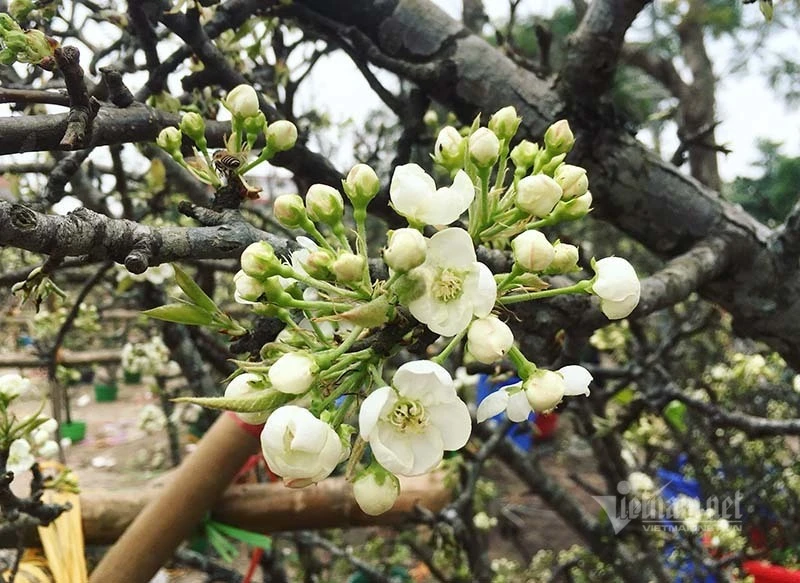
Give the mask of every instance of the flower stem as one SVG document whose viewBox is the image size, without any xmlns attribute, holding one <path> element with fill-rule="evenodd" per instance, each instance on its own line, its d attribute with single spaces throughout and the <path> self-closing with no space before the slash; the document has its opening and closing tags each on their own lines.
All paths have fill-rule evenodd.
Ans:
<svg viewBox="0 0 800 583">
<path fill-rule="evenodd" d="M 430 360 L 441 365 L 453 351 L 467 333 L 469 327 L 464 328 L 464 329 L 451 339 L 447 346 L 441 352 Z"/>
<path fill-rule="evenodd" d="M 563 295 L 586 292 L 591 284 L 591 280 L 584 280 L 573 285 L 561 288 L 550 289 L 536 292 L 531 292 L 506 296 L 498 298 L 497 302 L 501 304 L 506 305 L 532 300 L 541 299 Z"/>
</svg>

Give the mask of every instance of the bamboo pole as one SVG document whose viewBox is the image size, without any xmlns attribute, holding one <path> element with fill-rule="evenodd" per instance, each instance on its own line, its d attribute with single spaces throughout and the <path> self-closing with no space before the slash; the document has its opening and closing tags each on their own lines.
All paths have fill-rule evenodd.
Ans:
<svg viewBox="0 0 800 583">
<path fill-rule="evenodd" d="M 258 450 L 258 439 L 244 430 L 228 415 L 221 415 L 199 443 L 195 451 L 187 457 L 158 497 L 142 510 L 117 542 L 108 551 L 91 575 L 89 583 L 146 583 L 173 554 L 175 550 L 193 531 L 229 484 L 247 459 Z"/>
</svg>

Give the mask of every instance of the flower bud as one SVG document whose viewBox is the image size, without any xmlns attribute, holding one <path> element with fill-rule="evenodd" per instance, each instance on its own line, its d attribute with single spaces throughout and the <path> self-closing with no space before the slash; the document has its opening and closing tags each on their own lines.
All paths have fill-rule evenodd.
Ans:
<svg viewBox="0 0 800 583">
<path fill-rule="evenodd" d="M 525 170 L 534 166 L 539 149 L 539 146 L 535 143 L 525 140 L 523 140 L 512 149 L 510 155 L 512 161 L 517 168 Z"/>
<path fill-rule="evenodd" d="M 560 221 L 565 221 L 576 220 L 582 218 L 591 210 L 592 198 L 591 192 L 587 191 L 586 193 L 576 198 L 566 201 L 559 202 L 554 211 L 554 217 Z"/>
<path fill-rule="evenodd" d="M 259 241 L 248 246 L 243 252 L 240 260 L 242 269 L 246 274 L 257 279 L 264 279 L 273 275 L 279 275 L 280 262 L 276 256 L 271 245 L 265 241 Z"/>
<path fill-rule="evenodd" d="M 182 140 L 182 132 L 177 128 L 170 126 L 161 130 L 156 141 L 157 145 L 169 153 L 172 154 L 180 151 Z"/>
<path fill-rule="evenodd" d="M 27 379 L 15 373 L 10 373 L 8 374 L 0 375 L 0 396 L 6 401 L 10 401 L 27 392 L 32 387 L 30 380 Z"/>
<path fill-rule="evenodd" d="M 493 316 L 475 319 L 470 326 L 467 337 L 467 350 L 478 361 L 485 364 L 491 364 L 503 358 L 513 344 L 514 340 L 512 330 L 503 322 Z"/>
<path fill-rule="evenodd" d="M 551 410 L 557 406 L 563 398 L 566 388 L 565 382 L 561 374 L 553 371 L 540 369 L 531 375 L 531 377 L 524 382 L 524 387 L 525 395 L 533 411 L 538 413 Z"/>
<path fill-rule="evenodd" d="M 180 125 L 180 130 L 195 142 L 198 146 L 202 148 L 206 147 L 205 130 L 205 122 L 202 116 L 195 112 L 188 112 L 183 115 Z"/>
<path fill-rule="evenodd" d="M 38 455 L 43 458 L 48 459 L 52 459 L 56 457 L 59 453 L 59 449 L 58 445 L 55 440 L 50 439 L 45 442 L 39 447 L 38 451 Z"/>
<path fill-rule="evenodd" d="M 265 384 L 263 376 L 251 373 L 245 373 L 239 375 L 230 381 L 225 390 L 224 397 L 231 398 L 249 397 L 262 392 Z M 261 412 L 234 412 L 235 415 L 241 419 L 244 423 L 255 425 L 263 423 L 269 415 L 269 411 Z"/>
<path fill-rule="evenodd" d="M 284 194 L 277 197 L 273 204 L 273 214 L 275 218 L 281 225 L 291 229 L 299 228 L 303 223 L 307 216 L 303 200 L 298 194 Z"/>
<path fill-rule="evenodd" d="M 245 118 L 256 116 L 260 110 L 256 91 L 252 86 L 245 84 L 241 84 L 230 91 L 223 103 L 233 116 L 244 119 Z"/>
<path fill-rule="evenodd" d="M 446 126 L 439 131 L 434 149 L 434 158 L 437 163 L 449 170 L 454 170 L 463 166 L 466 143 L 466 139 L 459 133 L 457 129 L 451 126 Z"/>
<path fill-rule="evenodd" d="M 54 46 L 43 32 L 39 30 L 34 29 L 25 31 L 25 37 L 27 46 L 26 53 L 26 61 L 32 64 L 38 64 L 44 59 L 53 55 Z"/>
<path fill-rule="evenodd" d="M 574 136 L 570 128 L 567 120 L 560 120 L 549 127 L 545 132 L 544 141 L 546 148 L 551 155 L 564 154 L 569 152 L 572 148 L 574 144 Z"/>
<path fill-rule="evenodd" d="M 304 394 L 314 382 L 318 367 L 313 359 L 305 353 L 299 352 L 289 352 L 280 357 L 269 369 L 268 376 L 273 388 L 281 392 L 289 394 Z"/>
<path fill-rule="evenodd" d="M 332 270 L 332 265 L 335 258 L 329 250 L 323 249 L 319 249 L 309 253 L 306 257 L 300 259 L 300 263 L 303 269 L 311 276 L 317 279 L 326 280 L 330 278 Z"/>
<path fill-rule="evenodd" d="M 528 176 L 520 180 L 517 185 L 516 206 L 521 210 L 530 215 L 542 218 L 548 216 L 562 197 L 562 189 L 555 180 L 543 174 L 537 174 L 532 176 Z"/>
<path fill-rule="evenodd" d="M 374 170 L 369 166 L 365 164 L 356 164 L 349 172 L 346 178 L 343 182 L 343 190 L 351 201 L 355 207 L 364 207 L 376 196 L 380 189 L 380 182 L 378 177 Z"/>
<path fill-rule="evenodd" d="M 588 180 L 585 169 L 578 166 L 563 164 L 556 169 L 554 179 L 562 187 L 562 200 L 568 200 L 584 195 L 588 190 Z"/>
<path fill-rule="evenodd" d="M 370 468 L 358 474 L 353 483 L 353 494 L 358 505 L 365 514 L 376 516 L 384 513 L 391 509 L 399 496 L 400 490 L 399 480 L 396 476 L 385 470 L 374 471 Z"/>
<path fill-rule="evenodd" d="M 364 274 L 365 260 L 363 256 L 350 253 L 343 253 L 333 262 L 332 269 L 337 281 L 345 283 L 351 283 L 361 280 Z"/>
<path fill-rule="evenodd" d="M 313 221 L 320 222 L 330 225 L 334 225 L 340 222 L 343 215 L 344 206 L 341 194 L 335 189 L 327 185 L 321 184 L 314 184 L 308 190 L 305 201 L 309 218 Z"/>
<path fill-rule="evenodd" d="M 547 269 L 549 273 L 560 274 L 566 274 L 578 270 L 577 263 L 579 259 L 579 249 L 574 245 L 558 242 L 553 246 L 554 252 L 554 256 L 553 260 Z"/>
<path fill-rule="evenodd" d="M 468 143 L 470 158 L 479 168 L 486 168 L 492 166 L 497 160 L 499 156 L 500 144 L 498 137 L 492 131 L 484 127 L 480 127 L 470 136 Z"/>
<path fill-rule="evenodd" d="M 515 135 L 520 124 L 521 118 L 517 116 L 517 112 L 513 106 L 507 106 L 496 112 L 491 118 L 487 126 L 498 138 L 508 140 Z"/>
<path fill-rule="evenodd" d="M 243 120 L 243 127 L 246 135 L 248 147 L 253 148 L 261 133 L 266 131 L 267 125 L 266 118 L 263 112 L 259 112 L 254 116 L 248 117 Z"/>
<path fill-rule="evenodd" d="M 266 136 L 268 147 L 273 151 L 277 152 L 289 150 L 295 145 L 298 135 L 297 127 L 292 122 L 285 120 L 279 120 L 268 125 Z"/>
<path fill-rule="evenodd" d="M 423 117 L 423 123 L 428 126 L 432 127 L 436 127 L 438 125 L 439 121 L 438 113 L 434 110 L 430 109 L 432 110 L 427 110 Z"/>
<path fill-rule="evenodd" d="M 546 269 L 552 262 L 554 258 L 554 248 L 547 240 L 544 234 L 535 230 L 527 230 L 516 237 L 512 242 L 512 247 L 515 263 L 526 272 L 537 272 Z"/>
<path fill-rule="evenodd" d="M 418 230 L 410 228 L 401 228 L 390 233 L 388 246 L 384 251 L 383 256 L 385 263 L 392 269 L 398 272 L 404 273 L 421 265 L 425 261 L 427 250 L 427 244 L 424 237 Z"/>
<path fill-rule="evenodd" d="M 256 302 L 264 292 L 264 288 L 262 284 L 259 280 L 247 275 L 244 271 L 240 270 L 234 276 L 235 293 L 234 298 L 238 303 L 243 303 Z"/>
</svg>

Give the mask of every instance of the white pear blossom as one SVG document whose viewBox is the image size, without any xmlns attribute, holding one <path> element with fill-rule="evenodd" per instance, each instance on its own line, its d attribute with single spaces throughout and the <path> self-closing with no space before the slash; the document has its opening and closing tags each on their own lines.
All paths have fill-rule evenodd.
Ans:
<svg viewBox="0 0 800 583">
<path fill-rule="evenodd" d="M 41 445 L 38 449 L 39 456 L 46 459 L 50 459 L 54 458 L 58 455 L 59 451 L 58 443 L 53 440 L 48 440 Z"/>
<path fill-rule="evenodd" d="M 463 162 L 464 146 L 464 142 L 465 138 L 459 133 L 457 129 L 451 126 L 445 126 L 440 131 L 437 137 L 434 149 L 434 154 L 440 156 L 443 160 Z"/>
<path fill-rule="evenodd" d="M 8 455 L 8 459 L 6 463 L 6 470 L 19 474 L 30 469 L 36 461 L 31 451 L 31 445 L 27 440 L 19 438 L 13 441 L 10 446 Z"/>
<path fill-rule="evenodd" d="M 434 180 L 417 164 L 407 164 L 396 167 L 390 186 L 390 197 L 395 211 L 408 219 L 417 223 L 436 225 L 447 225 L 458 219 L 469 207 L 475 196 L 475 190 L 472 182 L 464 171 L 458 171 L 451 186 L 437 189 Z"/>
<path fill-rule="evenodd" d="M 137 427 L 146 433 L 151 435 L 163 431 L 167 423 L 167 418 L 162 408 L 153 404 L 146 404 L 140 411 L 137 421 Z"/>
<path fill-rule="evenodd" d="M 533 216 L 542 218 L 550 214 L 562 197 L 563 193 L 561 186 L 552 178 L 544 174 L 538 174 L 522 178 L 517 185 L 516 206 L 523 211 Z"/>
<path fill-rule="evenodd" d="M 469 154 L 471 158 L 476 165 L 483 168 L 493 165 L 497 160 L 499 156 L 500 146 L 500 142 L 497 135 L 487 127 L 478 128 L 469 138 L 468 143 Z"/>
<path fill-rule="evenodd" d="M 470 326 L 467 337 L 468 341 L 467 346 L 468 352 L 480 362 L 490 364 L 502 359 L 514 343 L 514 338 L 511 329 L 494 315 L 474 320 Z"/>
<path fill-rule="evenodd" d="M 252 86 L 246 84 L 242 84 L 237 86 L 228 93 L 223 103 L 228 110 L 235 116 L 244 118 L 249 117 L 256 116 L 259 111 L 258 95 Z"/>
<path fill-rule="evenodd" d="M 357 477 L 353 483 L 353 494 L 358 505 L 365 514 L 376 516 L 384 513 L 391 509 L 400 494 L 400 484 L 398 478 L 389 472 L 374 472 L 367 470 Z"/>
<path fill-rule="evenodd" d="M 477 411 L 477 422 L 482 422 L 504 411 L 512 422 L 522 422 L 528 419 L 531 412 L 550 410 L 558 404 L 563 396 L 589 395 L 589 385 L 593 376 L 584 368 L 577 365 L 568 365 L 555 372 L 543 370 L 537 371 L 525 384 L 524 391 L 522 381 L 502 388 L 487 396 L 479 405 Z"/>
<path fill-rule="evenodd" d="M 610 319 L 621 319 L 627 317 L 635 308 L 639 302 L 641 289 L 639 280 L 634 269 L 627 260 L 617 257 L 606 257 L 595 263 L 596 278 L 592 286 L 592 290 L 601 300 L 601 310 Z"/>
<path fill-rule="evenodd" d="M 318 368 L 314 360 L 306 354 L 297 352 L 289 352 L 280 357 L 269 369 L 268 376 L 273 388 L 281 392 L 291 394 L 301 394 L 306 392 L 314 382 L 316 372 Z"/>
<path fill-rule="evenodd" d="M 259 393 L 264 390 L 258 387 L 263 387 L 265 379 L 261 376 L 253 373 L 244 373 L 233 378 L 226 388 L 224 395 L 226 398 L 249 397 Z M 269 412 L 265 411 L 263 412 L 235 412 L 234 414 L 238 417 L 245 423 L 255 425 L 262 423 L 267 419 Z"/>
<path fill-rule="evenodd" d="M 412 228 L 402 228 L 394 231 L 390 234 L 387 248 L 384 250 L 383 257 L 386 264 L 395 271 L 404 273 L 414 268 L 419 266 L 425 261 L 427 246 L 426 238 L 417 230 Z"/>
<path fill-rule="evenodd" d="M 288 405 L 276 409 L 268 418 L 260 436 L 263 455 L 271 471 L 282 477 L 286 486 L 301 488 L 317 482 L 330 475 L 337 465 L 349 455 L 349 450 L 343 446 L 342 441 L 330 425 L 318 419 L 304 407 Z"/>
<path fill-rule="evenodd" d="M 256 304 L 258 299 L 264 292 L 264 287 L 260 281 L 246 274 L 243 270 L 239 270 L 233 277 L 235 287 L 234 298 L 237 303 L 246 304 Z"/>
<path fill-rule="evenodd" d="M 395 474 L 409 476 L 421 475 L 434 469 L 442 460 L 444 451 L 459 450 L 468 441 L 471 430 L 470 416 L 466 404 L 457 396 L 453 380 L 444 368 L 432 361 L 412 361 L 401 366 L 394 375 L 391 387 L 387 386 L 373 391 L 362 404 L 359 414 L 360 436 L 370 444 L 374 457 L 384 468 Z"/>
<path fill-rule="evenodd" d="M 488 267 L 477 261 L 472 241 L 468 233 L 461 228 L 449 228 L 437 233 L 429 239 L 425 264 L 410 272 L 424 280 L 424 291 L 420 296 L 409 302 L 408 308 L 415 318 L 428 326 L 430 330 L 443 336 L 454 336 L 466 328 L 474 316 L 481 317 L 488 316 L 494 306 L 497 290 L 494 278 Z"/>
<path fill-rule="evenodd" d="M 32 385 L 30 380 L 14 373 L 0 375 L 0 393 L 5 399 L 9 401 L 18 397 L 28 391 Z"/>
<path fill-rule="evenodd" d="M 518 266 L 527 272 L 537 272 L 546 269 L 553 262 L 555 255 L 555 250 L 553 246 L 547 239 L 545 235 L 539 231 L 533 230 L 527 230 L 516 237 L 512 242 L 513 257 Z"/>
</svg>

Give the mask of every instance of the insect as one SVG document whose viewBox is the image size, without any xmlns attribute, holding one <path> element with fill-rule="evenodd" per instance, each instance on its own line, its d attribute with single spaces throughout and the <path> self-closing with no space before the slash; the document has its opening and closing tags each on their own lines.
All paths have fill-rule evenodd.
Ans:
<svg viewBox="0 0 800 583">
<path fill-rule="evenodd" d="M 235 154 L 223 149 L 215 152 L 212 158 L 215 166 L 218 171 L 226 176 L 233 174 L 240 168 L 243 162 L 243 156 Z"/>
</svg>

